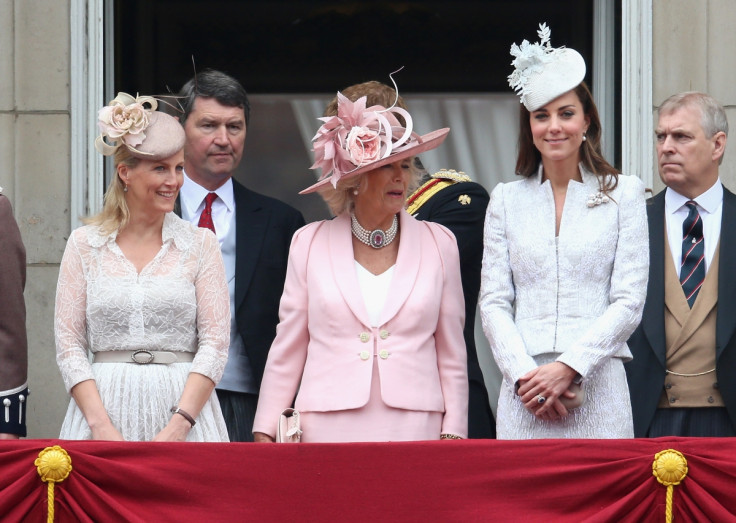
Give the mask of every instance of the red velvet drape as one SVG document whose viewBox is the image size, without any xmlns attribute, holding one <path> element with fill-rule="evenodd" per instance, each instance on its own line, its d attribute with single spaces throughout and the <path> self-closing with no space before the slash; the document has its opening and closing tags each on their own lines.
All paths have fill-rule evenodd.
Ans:
<svg viewBox="0 0 736 523">
<path fill-rule="evenodd" d="M 604 440 L 456 441 L 380 444 L 312 444 L 288 445 L 167 443 L 130 443 L 29 440 L 0 442 L 0 520 L 4 521 L 46 521 L 46 485 L 41 482 L 33 462 L 43 448 L 58 444 L 71 455 L 73 470 L 67 479 L 55 487 L 56 521 L 402 521 L 416 521 L 663 522 L 666 490 L 651 474 L 655 453 L 670 448 L 683 452 L 690 468 L 686 479 L 674 489 L 674 521 L 736 521 L 736 441 L 732 439 L 661 438 L 649 440 Z"/>
</svg>

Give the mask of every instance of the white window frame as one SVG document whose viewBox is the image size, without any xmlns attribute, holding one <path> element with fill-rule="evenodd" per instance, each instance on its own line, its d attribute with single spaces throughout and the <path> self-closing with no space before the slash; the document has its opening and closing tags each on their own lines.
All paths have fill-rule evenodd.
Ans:
<svg viewBox="0 0 736 523">
<path fill-rule="evenodd" d="M 646 187 L 653 188 L 655 167 L 654 162 L 653 134 L 654 130 L 652 90 L 653 74 L 652 41 L 653 37 L 652 26 L 652 0 L 622 0 L 622 142 L 622 169 L 624 173 L 637 175 L 642 179 Z"/>
<path fill-rule="evenodd" d="M 103 159 L 91 146 L 97 134 L 96 115 L 104 100 L 112 94 L 114 63 L 113 0 L 71 0 L 70 13 L 71 49 L 71 228 L 80 226 L 80 217 L 97 213 L 101 209 L 104 186 Z M 647 187 L 652 187 L 653 180 L 652 55 L 652 0 L 622 0 L 622 145 L 622 169 L 624 173 L 639 175 Z M 604 154 L 613 159 L 614 91 L 617 87 L 613 81 L 614 57 L 614 0 L 594 0 L 594 54 L 596 67 L 593 72 L 593 82 L 605 136 L 610 138 L 604 144 Z"/>
</svg>

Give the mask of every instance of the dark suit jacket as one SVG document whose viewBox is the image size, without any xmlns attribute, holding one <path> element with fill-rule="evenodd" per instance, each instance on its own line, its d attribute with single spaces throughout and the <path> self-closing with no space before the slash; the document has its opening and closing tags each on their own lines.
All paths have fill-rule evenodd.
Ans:
<svg viewBox="0 0 736 523">
<path fill-rule="evenodd" d="M 665 206 L 664 190 L 647 202 L 650 245 L 650 268 L 646 302 L 641 323 L 628 342 L 634 358 L 626 364 L 626 369 L 632 404 L 635 437 L 646 437 L 664 387 L 666 355 L 664 318 Z M 720 248 L 720 265 L 718 287 L 718 302 L 716 334 L 716 352 L 717 382 L 733 426 L 736 428 L 736 310 L 736 242 L 731 238 L 736 226 L 736 196 L 724 188 Z"/>
<path fill-rule="evenodd" d="M 276 327 L 279 321 L 278 313 L 286 272 L 288 256 L 292 234 L 306 223 L 300 211 L 276 199 L 251 191 L 233 179 L 233 189 L 236 208 L 236 246 L 235 313 L 238 330 L 242 338 L 258 387 L 262 378 L 269 349 L 276 333 Z M 178 200 L 175 210 L 180 216 L 180 208 Z"/>
<path fill-rule="evenodd" d="M 476 309 L 480 286 L 480 275 L 483 252 L 483 233 L 485 214 L 489 199 L 489 194 L 480 184 L 473 182 L 458 182 L 439 191 L 425 202 L 415 214 L 416 219 L 435 222 L 446 226 L 455 235 L 458 245 L 460 257 L 462 284 L 465 300 L 465 317 L 464 336 L 468 358 L 468 374 L 470 383 L 469 426 L 469 438 L 495 438 L 495 424 L 488 400 L 487 392 L 478 359 L 474 335 Z M 458 200 L 463 195 L 470 197 L 470 203 L 463 205 Z"/>
</svg>

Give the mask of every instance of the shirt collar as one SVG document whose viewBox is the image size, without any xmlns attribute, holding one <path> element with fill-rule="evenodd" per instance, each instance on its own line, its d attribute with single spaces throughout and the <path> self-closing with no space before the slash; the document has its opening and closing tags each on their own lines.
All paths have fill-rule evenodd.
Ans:
<svg viewBox="0 0 736 523">
<path fill-rule="evenodd" d="M 182 231 L 177 225 L 180 218 L 171 212 L 165 214 L 162 229 L 161 237 L 164 244 L 172 240 L 180 250 L 184 250 L 191 241 L 191 232 Z M 108 234 L 103 234 L 98 227 L 90 228 L 90 233 L 88 236 L 88 243 L 93 247 L 100 247 L 107 243 L 115 243 L 120 229 L 116 229 Z"/>
<path fill-rule="evenodd" d="M 180 192 L 180 198 L 182 209 L 186 209 L 186 216 L 193 216 L 202 203 L 206 195 L 210 192 L 215 192 L 231 213 L 234 209 L 234 199 L 232 178 L 228 178 L 226 182 L 214 191 L 210 191 L 195 182 L 184 172 L 182 189 Z"/>
<path fill-rule="evenodd" d="M 694 199 L 698 206 L 711 215 L 717 210 L 723 199 L 723 186 L 719 177 L 714 185 L 705 192 Z M 668 187 L 665 193 L 665 205 L 667 213 L 673 214 L 680 210 L 690 199 L 682 195 L 673 189 Z"/>
</svg>

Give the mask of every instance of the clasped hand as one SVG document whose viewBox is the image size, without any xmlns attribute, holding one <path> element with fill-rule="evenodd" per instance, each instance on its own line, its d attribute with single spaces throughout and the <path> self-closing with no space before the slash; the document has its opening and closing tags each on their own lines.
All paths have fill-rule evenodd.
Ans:
<svg viewBox="0 0 736 523">
<path fill-rule="evenodd" d="M 526 409 L 542 420 L 556 420 L 568 415 L 568 411 L 560 401 L 560 397 L 574 398 L 575 394 L 569 391 L 568 389 L 577 372 L 566 364 L 559 362 L 554 362 L 537 367 L 519 379 L 517 392 Z M 540 404 L 539 398 L 545 398 Z"/>
</svg>

